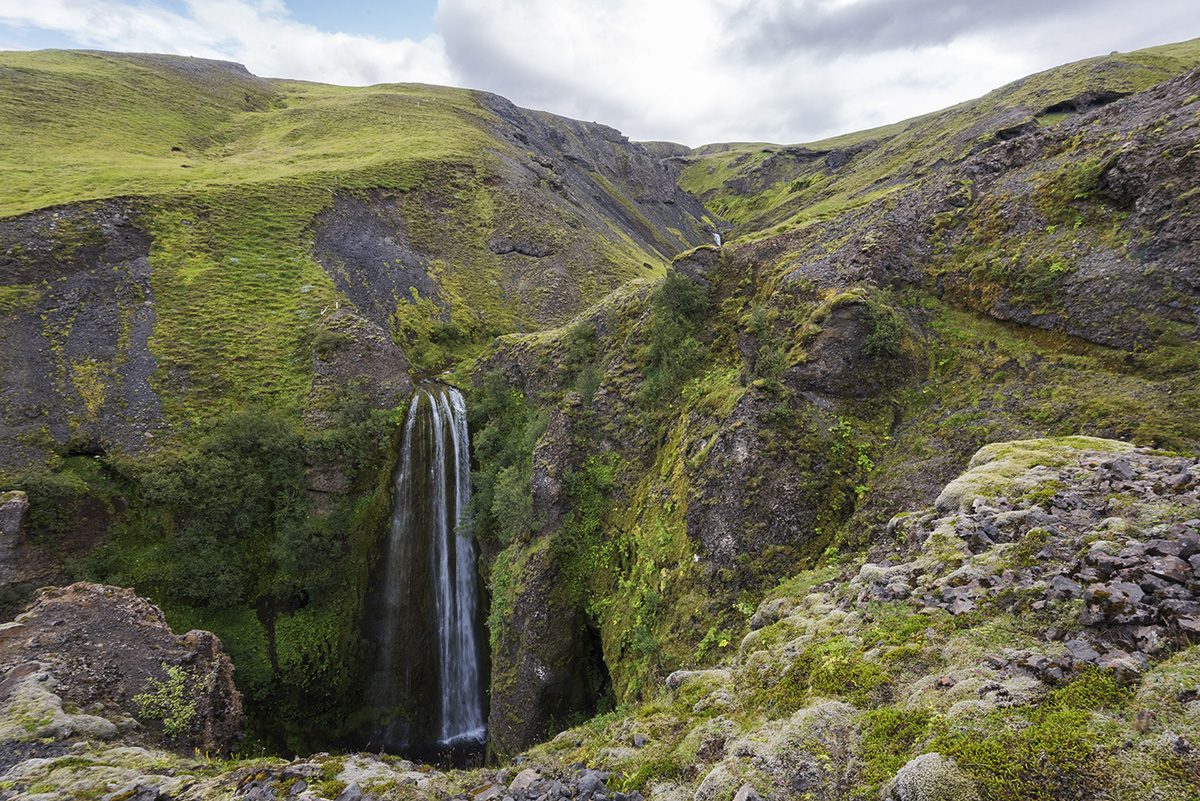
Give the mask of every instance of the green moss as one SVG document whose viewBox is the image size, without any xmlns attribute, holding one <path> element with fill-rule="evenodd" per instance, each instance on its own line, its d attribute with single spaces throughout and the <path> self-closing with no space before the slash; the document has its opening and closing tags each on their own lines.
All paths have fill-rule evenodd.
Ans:
<svg viewBox="0 0 1200 801">
<path fill-rule="evenodd" d="M 1031 469 L 1037 466 L 1060 467 L 1075 458 L 1080 451 L 1087 450 L 1115 453 L 1132 450 L 1132 444 L 1117 441 L 1079 436 L 999 443 L 981 448 L 971 460 L 969 471 L 948 484 L 938 498 L 938 507 L 945 509 L 964 509 L 977 497 L 994 497 L 1041 485 L 1042 479 L 1037 477 L 1027 478 Z"/>
<path fill-rule="evenodd" d="M 162 664 L 166 679 L 151 680 L 152 688 L 149 692 L 137 695 L 134 700 L 142 717 L 160 720 L 166 735 L 171 738 L 178 738 L 190 732 L 196 713 L 196 690 L 197 678 L 182 666 Z"/>
<path fill-rule="evenodd" d="M 1100 709 L 1119 710 L 1127 707 L 1134 696 L 1129 687 L 1121 683 L 1112 672 L 1089 668 L 1080 676 L 1064 687 L 1051 691 L 1047 704 L 1064 709 L 1083 710 L 1095 710 Z"/>
<path fill-rule="evenodd" d="M 990 714 L 967 728 L 943 730 L 930 745 L 930 749 L 952 758 L 972 779 L 985 797 L 999 801 L 1048 801 L 1081 791 L 1090 792 L 1102 784 L 1102 765 L 1095 750 L 1096 738 L 1089 728 L 1090 714 L 1081 710 L 1044 705 L 1033 708 L 1018 708 Z M 1009 725 L 1005 717 L 1019 725 Z"/>
<path fill-rule="evenodd" d="M 864 716 L 862 758 L 865 765 L 862 783 L 873 788 L 878 787 L 892 778 L 910 760 L 916 755 L 916 747 L 924 741 L 932 721 L 931 713 L 923 710 L 910 711 L 892 708 L 869 710 Z"/>
<path fill-rule="evenodd" d="M 1200 49 L 1194 40 L 1130 53 L 1115 53 L 1054 68 L 998 89 L 982 97 L 934 113 L 805 145 L 811 154 L 796 153 L 787 148 L 759 143 L 710 144 L 691 153 L 681 177 L 681 185 L 703 199 L 709 209 L 738 227 L 726 238 L 731 244 L 785 231 L 802 232 L 808 223 L 848 211 L 919 181 L 929 173 L 928 165 L 940 160 L 957 161 L 994 136 L 995 119 L 1036 114 L 1051 105 L 1103 86 L 1113 91 L 1133 92 L 1156 85 L 1171 76 L 1184 74 L 1200 64 Z M 1060 185 L 1064 202 L 1051 204 L 1069 217 L 1076 195 L 1094 189 L 1092 183 L 1065 180 Z M 829 175 L 824 152 L 855 148 L 849 161 Z"/>
<path fill-rule="evenodd" d="M 646 760 L 634 773 L 625 779 L 621 787 L 621 791 L 627 793 L 639 792 L 644 794 L 655 782 L 676 782 L 682 778 L 687 767 L 678 756 L 670 755 Z"/>
<path fill-rule="evenodd" d="M 877 705 L 890 697 L 892 681 L 889 672 L 877 663 L 865 659 L 856 643 L 844 637 L 835 637 L 825 642 L 805 648 L 796 655 L 777 677 L 767 677 L 763 685 L 749 695 L 748 704 L 769 717 L 780 717 L 792 714 L 814 697 L 838 698 L 861 708 Z"/>
<path fill-rule="evenodd" d="M 0 315 L 4 315 L 22 312 L 29 312 L 35 309 L 43 294 L 43 288 L 37 285 L 9 285 L 0 287 Z"/>
</svg>

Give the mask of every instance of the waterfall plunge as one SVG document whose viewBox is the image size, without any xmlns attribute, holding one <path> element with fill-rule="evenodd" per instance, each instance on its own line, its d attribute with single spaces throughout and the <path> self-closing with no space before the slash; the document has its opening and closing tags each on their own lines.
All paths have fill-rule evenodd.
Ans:
<svg viewBox="0 0 1200 801">
<path fill-rule="evenodd" d="M 459 391 L 441 384 L 423 383 L 410 403 L 395 480 L 395 501 L 374 626 L 378 649 L 370 699 L 373 707 L 385 710 L 386 721 L 371 740 L 390 750 L 442 752 L 480 748 L 486 737 L 481 671 L 475 543 L 454 531 L 470 496 L 469 453 L 464 401 Z"/>
</svg>

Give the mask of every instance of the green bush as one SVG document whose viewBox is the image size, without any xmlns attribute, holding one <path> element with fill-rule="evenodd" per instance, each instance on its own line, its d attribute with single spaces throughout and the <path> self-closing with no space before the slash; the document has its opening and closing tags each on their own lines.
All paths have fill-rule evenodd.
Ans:
<svg viewBox="0 0 1200 801">
<path fill-rule="evenodd" d="M 863 356 L 873 361 L 877 362 L 900 354 L 903 349 L 905 326 L 900 314 L 890 307 L 882 305 L 868 305 L 865 317 L 867 332 L 862 349 Z"/>
<path fill-rule="evenodd" d="M 652 406 L 658 403 L 702 362 L 705 354 L 694 334 L 698 326 L 709 310 L 709 302 L 705 290 L 674 270 L 669 270 L 665 279 L 651 295 L 649 320 L 646 331 L 646 343 L 637 355 L 645 379 L 638 398 L 644 406 Z"/>
<path fill-rule="evenodd" d="M 548 416 L 527 404 L 524 394 L 511 387 L 504 373 L 496 371 L 485 375 L 478 390 L 472 394 L 468 406 L 468 419 L 472 432 L 472 445 L 479 470 L 472 472 L 473 493 L 468 508 L 469 533 L 477 537 L 507 543 L 538 525 L 533 515 L 531 482 L 533 450 L 547 423 Z"/>
<path fill-rule="evenodd" d="M 134 697 L 140 715 L 147 718 L 160 720 L 163 724 L 164 732 L 168 737 L 176 739 L 186 734 L 190 731 L 196 712 L 195 700 L 189 691 L 190 677 L 184 667 L 176 665 L 171 667 L 163 662 L 162 667 L 167 674 L 165 679 L 151 679 L 152 690 Z"/>
<path fill-rule="evenodd" d="M 294 421 L 274 411 L 251 407 L 229 415 L 204 438 L 196 452 L 178 457 L 145 476 L 141 484 L 149 502 L 170 508 L 174 519 L 168 547 L 169 562 L 162 577 L 164 592 L 187 604 L 225 608 L 248 600 L 255 577 L 270 571 L 266 561 L 278 536 L 290 547 L 328 555 L 331 550 L 313 541 L 316 533 L 309 522 L 311 510 L 305 495 L 302 437 Z"/>
</svg>

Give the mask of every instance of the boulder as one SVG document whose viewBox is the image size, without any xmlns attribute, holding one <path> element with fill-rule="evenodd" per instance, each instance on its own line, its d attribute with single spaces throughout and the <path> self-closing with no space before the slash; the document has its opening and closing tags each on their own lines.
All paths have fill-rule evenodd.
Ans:
<svg viewBox="0 0 1200 801">
<path fill-rule="evenodd" d="M 937 753 L 927 753 L 913 759 L 901 768 L 886 790 L 883 797 L 889 801 L 978 801 L 979 795 L 972 782 L 953 760 L 945 758 Z"/>
<path fill-rule="evenodd" d="M 412 394 L 414 386 L 409 374 L 408 358 L 393 342 L 386 330 L 368 318 L 345 309 L 336 309 L 324 315 L 322 331 L 314 342 L 312 360 L 314 373 L 309 394 L 309 409 L 307 423 L 316 427 L 325 427 L 334 423 L 333 412 L 337 404 L 337 395 L 347 389 L 362 393 L 370 408 L 383 409 L 398 407 Z"/>
<path fill-rule="evenodd" d="M 179 636 L 168 627 L 160 609 L 126 589 L 81 582 L 67 587 L 42 589 L 17 620 L 0 628 L 0 741 L 87 736 L 106 738 L 122 733 L 155 745 L 168 744 L 189 752 L 196 748 L 213 753 L 228 752 L 238 739 L 242 713 L 241 698 L 233 683 L 233 666 L 215 635 L 197 630 Z"/>
<path fill-rule="evenodd" d="M 18 491 L 0 493 L 0 584 L 9 583 L 16 573 L 15 562 L 24 543 L 24 528 L 29 509 L 29 503 L 26 493 Z"/>
</svg>

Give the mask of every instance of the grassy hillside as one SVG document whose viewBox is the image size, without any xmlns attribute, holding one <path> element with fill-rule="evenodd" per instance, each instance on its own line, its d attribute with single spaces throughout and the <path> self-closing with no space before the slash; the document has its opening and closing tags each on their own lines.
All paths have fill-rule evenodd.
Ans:
<svg viewBox="0 0 1200 801">
<path fill-rule="evenodd" d="M 0 167 L 7 177 L 0 191 L 0 290 L 5 311 L 39 314 L 43 337 L 60 344 L 45 371 L 56 376 L 60 404 L 81 401 L 85 391 L 73 381 L 79 359 L 100 356 L 83 345 L 73 359 L 64 355 L 75 318 L 55 320 L 56 296 L 88 269 L 123 274 L 125 260 L 148 257 L 148 280 L 137 289 L 154 310 L 153 332 L 146 344 L 157 365 L 149 380 L 172 428 L 191 426 L 248 399 L 303 405 L 312 371 L 309 344 L 324 330 L 320 318 L 328 309 L 353 308 L 388 332 L 423 371 L 441 367 L 452 353 L 506 331 L 525 330 L 565 317 L 628 279 L 661 273 L 672 253 L 708 239 L 704 210 L 690 201 L 678 204 L 646 175 L 663 176 L 655 157 L 584 124 L 523 112 L 479 92 L 422 85 L 384 85 L 356 88 L 258 78 L 231 63 L 169 56 L 44 51 L 0 54 Z M 114 230 L 142 239 L 145 246 L 113 253 Z M 60 443 L 79 421 L 50 419 L 48 433 Z M 98 374 L 115 376 L 120 355 L 104 354 Z M 30 343 L 10 340 L 10 353 L 18 354 Z M 658 181 L 677 193 L 668 174 Z M 121 207 L 88 205 L 109 199 Z"/>
<path fill-rule="evenodd" d="M 788 146 L 760 143 L 711 144 L 698 148 L 685 157 L 681 185 L 703 199 L 710 210 L 737 226 L 732 237 L 750 239 L 792 230 L 881 198 L 932 174 L 941 163 L 954 162 L 996 141 L 1021 125 L 1052 126 L 1102 100 L 1106 92 L 1114 96 L 1137 92 L 1200 66 L 1200 39 L 1127 53 L 1114 53 L 1065 65 L 1021 79 L 978 98 L 943 110 L 869 130 L 842 135 L 816 142 Z"/>
<path fill-rule="evenodd" d="M 534 752 L 540 760 L 624 771 L 612 786 L 669 798 L 728 801 L 744 780 L 773 799 L 873 797 L 913 755 L 952 754 L 983 798 L 1051 798 L 1082 763 L 1097 780 L 1122 768 L 1112 744 L 1197 776 L 1196 751 L 1141 736 L 1133 684 L 1138 677 L 1193 694 L 1169 667 L 1200 619 L 1200 592 L 1164 586 L 1140 633 L 1094 611 L 1102 577 L 1079 562 L 1102 537 L 1114 555 L 1141 542 L 1193 539 L 1200 409 L 1195 242 L 1200 240 L 1200 73 L 1173 78 L 1200 63 L 1200 40 L 1053 69 L 934 115 L 809 145 L 632 146 L 605 128 L 518 109 L 490 95 L 422 86 L 347 88 L 257 79 L 230 65 L 170 58 L 44 53 L 0 57 L 25 88 L 4 160 L 25 165 L 0 209 L 0 456 L 46 464 L 4 477 L 32 498 L 31 537 L 60 568 L 53 582 L 81 576 L 135 587 L 163 605 L 175 626 L 212 628 L 227 641 L 260 743 L 297 752 L 342 740 L 364 721 L 362 607 L 391 498 L 388 471 L 403 394 L 369 395 L 380 374 L 417 374 L 451 365 L 468 395 L 475 459 L 472 524 L 489 590 L 491 755 L 511 756 L 597 712 L 602 716 Z M 938 496 L 989 442 L 1081 435 L 1126 440 L 1036 466 L 1025 488 L 950 508 Z M 1027 690 L 1016 713 L 989 682 L 999 653 Z M 97 136 L 55 123 L 58 99 L 70 97 Z M 737 224 L 732 245 L 710 245 L 715 213 Z M 1036 660 L 1082 642 L 1057 678 Z M 101 521 L 103 546 L 72 533 L 88 514 Z M 704 194 L 711 215 L 670 183 L 681 160 L 684 185 Z M 97 80 L 105 103 L 86 104 L 80 94 Z M 1127 470 L 1104 463 L 1140 446 Z M 1170 780 L 1171 797 L 1186 797 L 1191 779 Z M 1138 673 L 1105 673 L 1128 656 Z M 1158 781 L 1146 770 L 1127 799 Z M 1026 784 L 995 785 L 1017 770 Z"/>
<path fill-rule="evenodd" d="M 0 164 L 8 177 L 0 199 L 0 217 L 47 206 L 115 196 L 191 193 L 217 186 L 248 184 L 304 175 L 322 175 L 333 190 L 336 173 L 364 173 L 388 164 L 387 173 L 404 174 L 403 167 L 425 160 L 474 159 L 495 141 L 483 131 L 475 92 L 422 85 L 381 85 L 365 89 L 257 78 L 232 64 L 198 59 L 60 51 L 0 53 L 0 106 L 7 111 L 0 120 Z"/>
<path fill-rule="evenodd" d="M 485 93 L 421 85 L 351 88 L 254 77 L 238 64 L 170 56 L 47 51 L 0 54 L 0 385 L 0 484 L 27 492 L 31 504 L 24 568 L 0 583 L 0 609 L 11 614 L 36 586 L 87 577 L 136 588 L 161 604 L 176 627 L 213 629 L 228 643 L 256 732 L 272 745 L 328 742 L 362 722 L 349 720 L 362 699 L 358 669 L 369 650 L 357 624 L 391 503 L 390 473 L 399 421 L 414 377 L 443 369 L 503 333 L 532 330 L 563 320 L 631 279 L 661 275 L 674 253 L 710 239 L 711 221 L 652 154 L 602 126 L 526 111 Z"/>
</svg>

